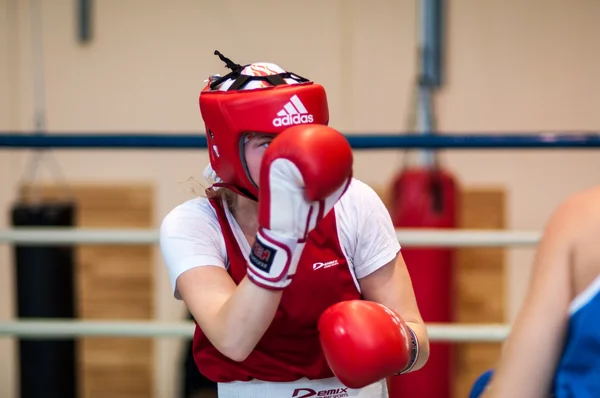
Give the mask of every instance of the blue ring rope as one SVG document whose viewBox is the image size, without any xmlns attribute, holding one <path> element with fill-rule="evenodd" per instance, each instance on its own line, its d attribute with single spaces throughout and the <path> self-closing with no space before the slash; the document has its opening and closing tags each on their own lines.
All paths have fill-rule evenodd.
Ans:
<svg viewBox="0 0 600 398">
<path fill-rule="evenodd" d="M 396 148 L 409 149 L 564 149 L 568 148 L 585 149 L 600 148 L 600 134 L 515 134 L 508 135 L 357 135 L 351 134 L 345 135 L 354 149 L 392 149 Z M 207 142 L 204 134 L 199 135 L 163 134 L 131 134 L 127 135 L 109 134 L 30 134 L 0 133 L 0 148 L 27 149 L 55 148 L 61 149 L 207 149 Z"/>
</svg>

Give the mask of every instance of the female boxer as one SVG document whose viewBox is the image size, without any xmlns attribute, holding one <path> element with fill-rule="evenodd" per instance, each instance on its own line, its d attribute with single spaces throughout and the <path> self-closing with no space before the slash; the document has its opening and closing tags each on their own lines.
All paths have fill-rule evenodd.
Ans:
<svg viewBox="0 0 600 398">
<path fill-rule="evenodd" d="M 307 397 L 311 396 L 380 398 L 387 396 L 385 378 L 389 375 L 418 370 L 428 358 L 428 339 L 390 217 L 377 194 L 365 184 L 352 178 L 352 153 L 349 144 L 339 132 L 327 126 L 329 119 L 328 104 L 323 87 L 273 64 L 261 63 L 239 66 L 217 53 L 232 71 L 224 77 L 211 77 L 199 97 L 200 110 L 205 123 L 210 157 L 209 173 L 215 179 L 205 198 L 192 199 L 174 208 L 163 220 L 159 241 L 169 273 L 175 297 L 183 300 L 197 323 L 193 343 L 194 358 L 200 372 L 218 384 L 219 397 Z"/>
<path fill-rule="evenodd" d="M 486 372 L 472 390 L 471 397 L 524 397 L 561 398 L 600 397 L 600 279 L 600 187 L 596 187 L 571 196 L 559 206 L 548 222 L 537 251 L 528 293 L 504 347 L 498 367 L 494 372 Z"/>
</svg>

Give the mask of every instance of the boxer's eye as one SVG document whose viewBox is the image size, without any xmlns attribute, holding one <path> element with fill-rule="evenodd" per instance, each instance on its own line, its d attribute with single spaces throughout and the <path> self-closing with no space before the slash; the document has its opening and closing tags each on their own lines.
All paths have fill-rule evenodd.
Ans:
<svg viewBox="0 0 600 398">
<path fill-rule="evenodd" d="M 259 147 L 264 148 L 266 149 L 269 145 L 271 142 L 273 138 L 271 137 L 263 137 L 259 138 L 257 143 Z"/>
</svg>

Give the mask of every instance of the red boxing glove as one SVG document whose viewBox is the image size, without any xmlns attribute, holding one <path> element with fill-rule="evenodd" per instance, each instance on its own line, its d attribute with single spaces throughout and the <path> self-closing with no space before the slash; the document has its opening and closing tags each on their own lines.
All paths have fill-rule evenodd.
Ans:
<svg viewBox="0 0 600 398">
<path fill-rule="evenodd" d="M 335 304 L 326 309 L 320 317 L 318 324 L 321 345 L 329 365 L 336 377 L 345 385 L 350 388 L 361 388 L 390 376 L 407 372 L 413 367 L 418 355 L 418 343 L 415 334 L 396 313 L 385 306 L 378 303 L 361 300 L 350 300 Z"/>
<path fill-rule="evenodd" d="M 273 289 L 282 289 L 290 284 L 308 234 L 326 216 L 346 190 L 351 181 L 353 157 L 351 148 L 345 137 L 335 129 L 325 126 L 324 125 L 300 125 L 289 128 L 275 137 L 263 155 L 260 173 L 258 207 L 258 218 L 259 228 L 251 252 L 248 267 L 248 277 L 255 283 L 263 287 Z"/>
</svg>

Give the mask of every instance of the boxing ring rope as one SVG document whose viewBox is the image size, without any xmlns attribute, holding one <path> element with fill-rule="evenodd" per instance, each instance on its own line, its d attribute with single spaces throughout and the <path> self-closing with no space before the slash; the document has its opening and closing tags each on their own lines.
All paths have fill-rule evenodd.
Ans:
<svg viewBox="0 0 600 398">
<path fill-rule="evenodd" d="M 159 238 L 158 231 L 154 230 L 134 229 L 117 229 L 51 228 L 41 228 L 17 228 L 0 230 L 0 243 L 26 245 L 45 244 L 43 245 L 86 244 L 137 245 L 157 244 Z M 536 244 L 539 240 L 541 235 L 539 232 L 483 230 L 450 230 L 446 231 L 431 229 L 397 229 L 396 233 L 398 240 L 403 247 L 485 247 L 528 246 Z"/>
<path fill-rule="evenodd" d="M 88 337 L 97 337 L 174 338 L 189 338 L 193 337 L 194 323 L 190 321 L 169 323 L 165 322 L 141 321 L 92 321 L 48 320 L 29 320 L 22 321 L 0 321 L 0 335 L 14 335 L 29 339 Z M 457 342 L 500 342 L 506 337 L 509 330 L 508 325 L 494 324 L 432 324 L 427 325 L 430 339 L 434 341 Z"/>
<path fill-rule="evenodd" d="M 410 149 L 554 149 L 565 149 L 570 148 L 587 149 L 600 148 L 600 135 L 593 133 L 569 132 L 560 133 L 526 134 L 513 133 L 509 135 L 459 135 L 455 134 L 431 135 L 415 135 L 411 133 L 404 135 L 345 135 L 353 149 L 393 149 L 397 148 Z M 110 134 L 98 134 L 80 135 L 64 133 L 60 134 L 26 134 L 0 133 L 0 148 L 23 149 L 39 149 L 43 148 L 70 149 L 198 149 L 207 148 L 207 141 L 204 135 L 183 135 L 179 134 L 161 135 L 138 134 L 134 135 Z"/>
<path fill-rule="evenodd" d="M 149 321 L 82 321 L 29 319 L 24 321 L 0 321 L 0 336 L 18 336 L 29 339 L 83 337 L 92 337 L 96 336 L 115 337 L 191 338 L 193 331 L 193 322 L 166 323 Z M 25 245 L 32 244 L 56 245 L 77 243 L 82 244 L 120 244 L 135 245 L 154 244 L 158 243 L 158 230 L 103 230 L 81 229 L 31 228 L 18 229 L 0 230 L 0 243 Z M 541 234 L 536 232 L 493 231 L 479 230 L 448 231 L 421 229 L 396 229 L 397 236 L 403 247 L 445 246 L 450 247 L 486 247 L 529 246 L 537 244 Z M 509 333 L 509 326 L 501 324 L 427 324 L 430 341 L 459 342 L 502 342 Z"/>
<path fill-rule="evenodd" d="M 558 133 L 493 135 L 346 135 L 353 149 L 517 149 L 600 149 L 600 135 L 595 133 L 575 132 Z M 50 318 L 13 321 L 0 321 L 0 336 L 18 336 L 29 339 L 82 337 L 87 336 L 165 338 L 192 338 L 194 325 L 191 321 L 170 323 L 151 321 L 77 321 Z M 35 134 L 0 132 L 0 149 L 156 149 L 200 149 L 208 147 L 204 135 L 159 135 L 139 134 L 129 135 L 115 134 Z M 158 230 L 128 229 L 111 230 L 107 229 L 47 228 L 13 228 L 0 231 L 0 243 L 26 245 L 102 244 L 145 245 L 158 243 Z M 403 247 L 488 247 L 531 246 L 537 244 L 541 236 L 540 232 L 483 230 L 396 229 L 397 237 Z M 509 333 L 509 324 L 441 324 L 429 323 L 427 327 L 432 341 L 459 342 L 502 342 Z"/>
</svg>

